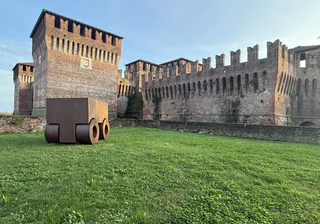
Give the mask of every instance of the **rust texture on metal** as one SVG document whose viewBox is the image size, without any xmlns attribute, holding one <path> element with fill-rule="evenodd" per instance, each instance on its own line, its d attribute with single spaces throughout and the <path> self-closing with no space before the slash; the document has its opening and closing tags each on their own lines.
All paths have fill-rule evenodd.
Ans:
<svg viewBox="0 0 320 224">
<path fill-rule="evenodd" d="M 89 98 L 47 98 L 47 123 L 45 131 L 45 137 L 48 143 L 74 143 L 78 142 L 84 144 L 95 144 L 100 139 L 107 139 L 109 135 L 108 108 L 108 104 L 100 101 Z"/>
</svg>

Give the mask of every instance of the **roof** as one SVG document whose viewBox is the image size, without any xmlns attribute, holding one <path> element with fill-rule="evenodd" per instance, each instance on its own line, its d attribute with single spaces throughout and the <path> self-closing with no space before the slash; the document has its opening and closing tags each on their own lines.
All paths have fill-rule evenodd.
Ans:
<svg viewBox="0 0 320 224">
<path fill-rule="evenodd" d="M 136 63 L 137 62 L 143 62 L 147 63 L 161 67 L 163 67 L 161 65 L 150 62 L 145 60 L 139 59 L 138 60 L 131 62 L 125 65 L 125 66 Z"/>
<path fill-rule="evenodd" d="M 123 39 L 124 38 L 120 36 L 103 30 L 97 28 L 80 22 L 76 20 L 66 17 L 50 11 L 45 9 L 43 9 L 33 29 L 30 35 L 30 38 L 32 38 L 36 31 L 39 25 L 45 14 L 46 13 L 53 15 L 58 16 L 64 19 L 64 20 L 68 20 L 72 21 L 77 24 L 81 24 L 86 26 L 90 28 L 98 30 L 98 31 L 107 33 L 107 34 L 115 36 L 121 39 Z"/>
<path fill-rule="evenodd" d="M 320 45 L 313 45 L 309 46 L 298 46 L 294 48 L 290 49 L 291 50 L 292 50 L 297 53 L 301 52 L 306 51 L 314 50 L 320 48 Z"/>
<path fill-rule="evenodd" d="M 34 63 L 32 62 L 19 62 L 21 63 L 17 63 L 12 70 L 13 70 L 19 65 L 25 65 L 34 67 Z"/>
<path fill-rule="evenodd" d="M 183 60 L 190 62 L 194 62 L 194 61 L 187 59 L 186 59 L 182 57 L 174 60 L 173 60 L 163 63 L 160 64 L 163 65 L 174 62 L 178 61 Z"/>
</svg>

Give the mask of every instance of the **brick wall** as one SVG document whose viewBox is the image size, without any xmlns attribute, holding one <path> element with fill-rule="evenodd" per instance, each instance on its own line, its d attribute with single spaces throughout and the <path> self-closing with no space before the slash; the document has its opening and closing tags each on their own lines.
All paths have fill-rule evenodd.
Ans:
<svg viewBox="0 0 320 224">
<path fill-rule="evenodd" d="M 320 144 L 320 129 L 313 127 L 292 127 L 282 126 L 260 125 L 233 124 L 213 123 L 188 122 L 166 121 L 138 120 L 134 119 L 113 119 L 109 121 L 112 134 L 112 128 L 129 127 L 143 127 L 158 128 L 184 132 L 188 132 L 204 134 L 249 138 L 265 139 L 279 141 Z M 0 134 L 13 133 L 23 133 L 40 131 L 44 131 L 46 123 L 45 117 L 17 116 L 0 116 Z M 18 124 L 10 124 L 12 123 L 16 123 L 18 120 Z"/>
<path fill-rule="evenodd" d="M 89 97 L 109 104 L 109 117 L 116 117 L 117 109 L 117 81 L 119 72 L 118 65 L 121 55 L 121 45 L 122 37 L 98 29 L 78 22 L 51 12 L 44 10 L 40 16 L 39 20 L 34 29 L 31 36 L 33 39 L 33 57 L 35 64 L 35 73 L 34 96 L 34 114 L 44 114 L 46 103 L 46 98 L 74 98 Z"/>
<path fill-rule="evenodd" d="M 265 139 L 278 141 L 295 142 L 313 144 L 320 144 L 320 129 L 313 127 L 293 127 L 283 126 L 261 125 L 232 124 L 214 123 L 187 122 L 167 121 L 160 121 L 142 120 L 136 122 L 136 127 L 149 127 L 165 129 L 177 131 L 197 133 L 204 134 L 211 134 L 216 135 L 237 137 L 250 138 Z"/>
</svg>

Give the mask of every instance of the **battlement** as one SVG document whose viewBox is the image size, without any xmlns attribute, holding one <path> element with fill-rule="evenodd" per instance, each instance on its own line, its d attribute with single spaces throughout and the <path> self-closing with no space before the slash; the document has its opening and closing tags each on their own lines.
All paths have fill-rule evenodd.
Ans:
<svg viewBox="0 0 320 224">
<path fill-rule="evenodd" d="M 248 63 L 257 61 L 259 57 L 258 55 L 259 53 L 259 45 L 255 45 L 252 49 L 252 47 L 248 47 L 247 50 L 247 61 Z"/>
<path fill-rule="evenodd" d="M 32 83 L 34 80 L 34 64 L 32 63 L 17 63 L 12 70 L 13 70 L 14 76 L 13 74 L 13 79 L 15 83 Z"/>
<path fill-rule="evenodd" d="M 293 51 L 287 49 L 289 48 L 278 40 L 274 42 L 268 42 L 267 44 L 268 58 L 259 59 L 259 44 L 252 47 L 247 47 L 247 62 L 241 62 L 241 50 L 233 51 L 230 52 L 230 66 L 225 66 L 225 54 L 217 55 L 215 57 L 216 63 L 215 68 L 211 68 L 211 57 L 205 58 L 202 59 L 202 64 L 199 64 L 199 61 L 192 61 L 182 58 L 174 60 L 161 64 L 163 70 L 160 71 L 159 69 L 152 71 L 146 70 L 146 75 L 143 80 L 148 81 L 183 75 L 190 74 L 194 74 L 200 71 L 206 72 L 212 69 L 212 73 L 218 74 L 220 70 L 224 72 L 229 71 L 239 68 L 234 68 L 232 67 L 240 65 L 243 70 L 247 67 L 252 67 L 258 64 L 262 65 L 268 62 L 273 63 L 277 65 L 279 60 L 287 60 L 290 64 L 293 60 Z"/>
<path fill-rule="evenodd" d="M 239 48 L 236 52 L 232 51 L 230 53 L 230 62 L 231 66 L 233 66 L 240 63 L 241 54 L 241 50 Z"/>
<path fill-rule="evenodd" d="M 122 37 L 106 31 L 97 28 L 80 22 L 64 16 L 55 13 L 47 10 L 43 9 L 39 17 L 37 22 L 32 31 L 29 38 L 32 38 L 40 25 L 43 18 L 46 18 L 46 25 L 52 27 L 53 27 L 67 31 L 71 33 L 75 33 L 82 36 L 95 40 L 99 40 L 105 43 L 111 44 L 111 45 L 115 46 L 119 43 L 121 43 Z"/>
</svg>

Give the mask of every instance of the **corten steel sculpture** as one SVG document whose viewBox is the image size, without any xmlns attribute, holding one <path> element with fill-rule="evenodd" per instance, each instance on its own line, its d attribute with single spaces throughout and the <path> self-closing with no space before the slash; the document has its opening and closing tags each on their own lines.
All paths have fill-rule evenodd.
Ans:
<svg viewBox="0 0 320 224">
<path fill-rule="evenodd" d="M 99 139 L 106 140 L 109 136 L 108 107 L 108 103 L 103 102 L 89 98 L 48 98 L 47 101 L 46 108 L 47 124 L 45 130 L 45 138 L 48 143 L 74 143 L 78 142 L 82 144 L 93 144 L 97 143 Z"/>
</svg>

